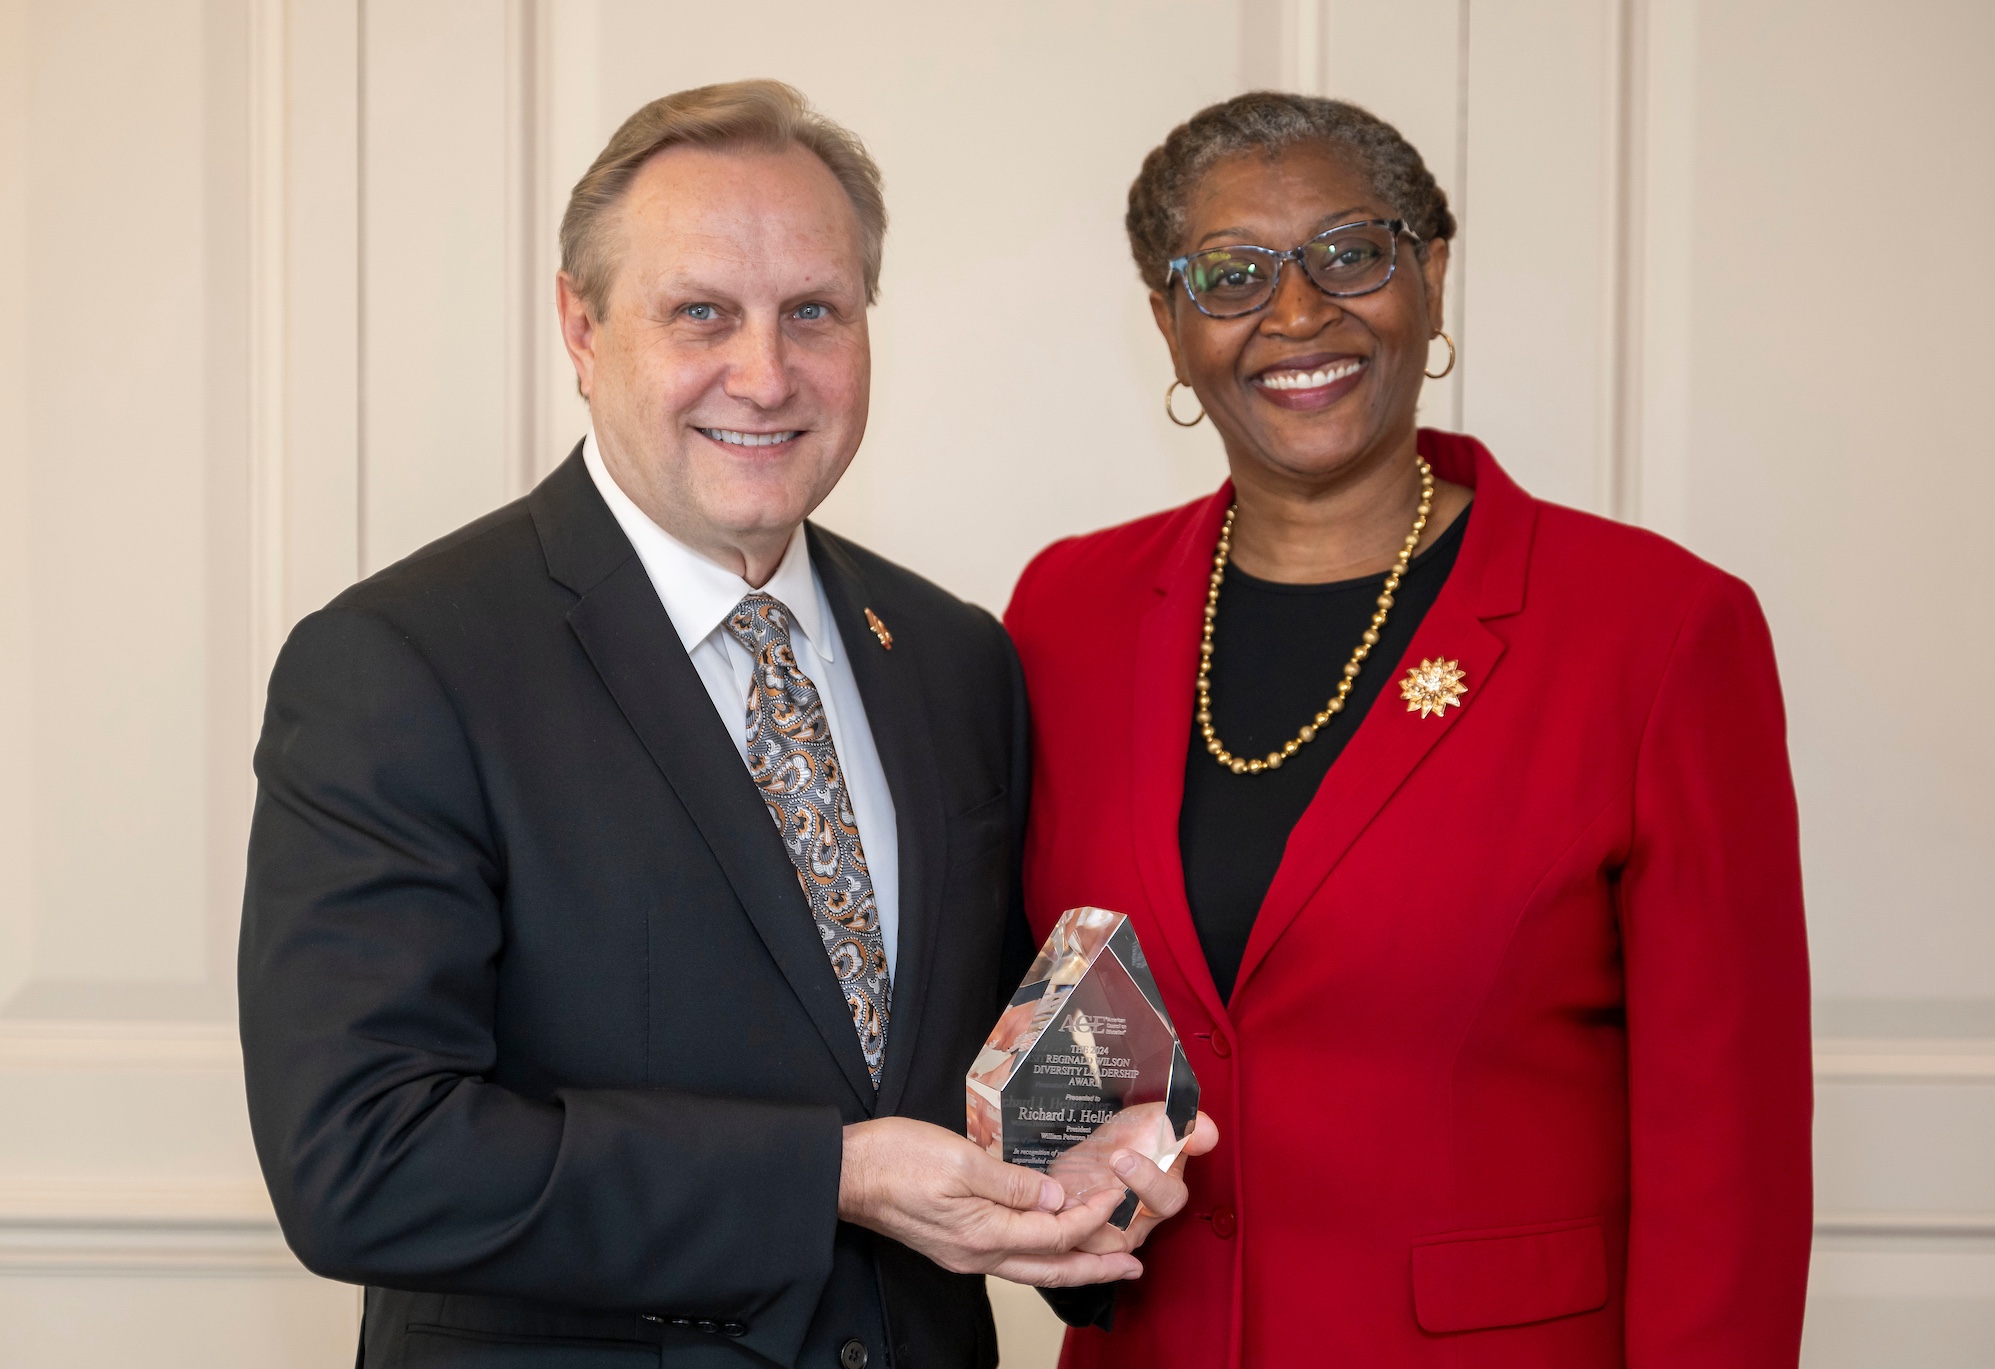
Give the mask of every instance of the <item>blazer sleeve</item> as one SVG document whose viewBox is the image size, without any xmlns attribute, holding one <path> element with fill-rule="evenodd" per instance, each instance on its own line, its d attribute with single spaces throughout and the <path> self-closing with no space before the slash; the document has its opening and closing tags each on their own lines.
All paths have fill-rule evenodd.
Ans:
<svg viewBox="0 0 1995 1369">
<path fill-rule="evenodd" d="M 485 807 L 476 754 L 442 684 L 405 635 L 377 614 L 338 606 L 302 622 L 277 661 L 255 764 L 258 777 L 239 956 L 240 1014 L 250 1116 L 260 1161 L 288 1242 L 308 1268 L 335 1279 L 423 1292 L 516 1296 L 599 1310 L 687 1315 L 746 1323 L 742 1344 L 779 1363 L 793 1362 L 831 1269 L 843 1133 L 835 1108 L 628 1088 L 569 1088 L 535 1099 L 494 1083 L 496 966 L 503 949 L 504 855 Z"/>
<path fill-rule="evenodd" d="M 1631 1187 L 1625 1331 L 1629 1369 L 1792 1366 L 1798 1358 L 1812 1221 L 1810 1150 L 1812 1099 L 1808 977 L 1795 801 L 1785 741 L 1785 718 L 1770 636 L 1756 600 L 1744 584 L 1725 576 L 1707 587 L 1684 620 L 1652 707 L 1637 757 L 1631 847 L 1619 881 L 1630 1069 Z"/>
</svg>

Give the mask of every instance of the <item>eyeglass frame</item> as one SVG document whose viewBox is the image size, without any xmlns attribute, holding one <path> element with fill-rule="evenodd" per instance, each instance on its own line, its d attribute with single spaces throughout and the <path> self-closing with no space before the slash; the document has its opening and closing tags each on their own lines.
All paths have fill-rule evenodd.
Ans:
<svg viewBox="0 0 1995 1369">
<path fill-rule="evenodd" d="M 1357 291 L 1335 291 L 1327 289 L 1304 268 L 1305 277 L 1325 296 L 1331 298 L 1357 298 L 1384 288 L 1397 272 L 1397 237 L 1403 233 L 1412 239 L 1416 252 L 1424 241 L 1404 219 L 1372 219 L 1337 225 L 1314 236 L 1298 247 L 1285 251 L 1253 244 L 1222 245 L 1179 256 L 1168 261 L 1165 287 L 1167 291 L 1173 277 L 1182 282 L 1187 296 L 1200 313 L 1210 318 L 1227 319 L 1246 317 L 1266 309 L 1278 294 L 1285 265 L 1292 260 L 1301 266 L 1307 248 L 1335 234 L 1357 228 L 1377 226 L 1391 229 L 1392 254 L 1385 277 L 1376 284 Z M 1238 313 L 1216 314 L 1205 308 L 1191 288 L 1186 269 L 1191 258 L 1208 251 L 1236 250 L 1248 248 L 1271 255 L 1275 260 L 1275 268 L 1267 299 Z"/>
</svg>

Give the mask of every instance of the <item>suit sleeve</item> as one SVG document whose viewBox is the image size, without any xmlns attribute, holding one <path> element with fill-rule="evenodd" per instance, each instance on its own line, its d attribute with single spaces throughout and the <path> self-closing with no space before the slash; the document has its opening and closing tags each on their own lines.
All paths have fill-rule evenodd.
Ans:
<svg viewBox="0 0 1995 1369">
<path fill-rule="evenodd" d="M 1770 637 L 1757 602 L 1744 584 L 1725 577 L 1707 590 L 1685 619 L 1655 699 L 1637 759 L 1632 842 L 1620 885 L 1630 1063 L 1631 1193 L 1626 1332 L 1629 1369 L 1742 1369 L 1797 1363 L 1811 1232 L 1811 1062 L 1808 978 L 1795 800 L 1786 749 L 1784 712 Z"/>
<path fill-rule="evenodd" d="M 746 1322 L 745 1345 L 780 1363 L 792 1363 L 831 1269 L 842 1134 L 836 1109 L 628 1088 L 572 1088 L 534 1099 L 494 1083 L 496 966 L 504 948 L 505 857 L 486 809 L 474 751 L 444 688 L 413 645 L 378 615 L 338 607 L 304 621 L 274 669 L 261 742 L 239 959 L 240 1016 L 251 1120 L 259 1157 L 287 1238 L 306 1266 L 330 1278 L 417 1291 L 523 1297 L 604 1311 L 659 1312 Z"/>
<path fill-rule="evenodd" d="M 1018 655 L 1005 628 L 993 622 L 1001 642 L 1007 668 L 1011 707 L 1010 732 L 1011 763 L 1008 779 L 1012 849 L 1010 897 L 1008 901 L 1002 956 L 998 977 L 999 997 L 993 1012 L 1000 1015 L 1023 980 L 1037 952 L 1025 912 L 1023 864 L 1032 779 L 1030 715 L 1026 684 Z"/>
</svg>

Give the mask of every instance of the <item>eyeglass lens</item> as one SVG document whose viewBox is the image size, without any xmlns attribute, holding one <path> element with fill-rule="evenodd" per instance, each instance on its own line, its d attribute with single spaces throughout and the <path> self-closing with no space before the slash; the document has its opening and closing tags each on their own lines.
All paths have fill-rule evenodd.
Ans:
<svg viewBox="0 0 1995 1369">
<path fill-rule="evenodd" d="M 1185 265 L 1185 280 L 1195 301 L 1209 314 L 1225 318 L 1261 309 L 1272 296 L 1283 254 L 1262 247 L 1240 246 L 1208 249 L 1190 256 Z M 1396 242 L 1390 228 L 1367 224 L 1335 230 L 1311 241 L 1302 248 L 1302 263 L 1308 275 L 1325 294 L 1353 297 L 1382 287 L 1392 274 Z"/>
</svg>

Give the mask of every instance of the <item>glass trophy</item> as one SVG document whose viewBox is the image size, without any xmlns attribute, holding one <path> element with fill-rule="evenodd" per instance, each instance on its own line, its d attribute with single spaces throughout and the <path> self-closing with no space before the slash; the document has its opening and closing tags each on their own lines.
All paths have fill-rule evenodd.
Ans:
<svg viewBox="0 0 1995 1369">
<path fill-rule="evenodd" d="M 1175 1160 L 1195 1123 L 1200 1090 L 1127 916 L 1083 906 L 1063 913 L 966 1076 L 968 1137 L 1000 1160 L 1040 1170 L 1060 1182 L 1071 1199 L 1078 1200 L 1107 1185 L 1123 1186 L 1109 1163 L 1117 1150 L 1132 1149 L 1167 1169 Z M 1126 1230 L 1139 1208 L 1136 1197 L 1128 1192 L 1110 1221 Z"/>
</svg>

